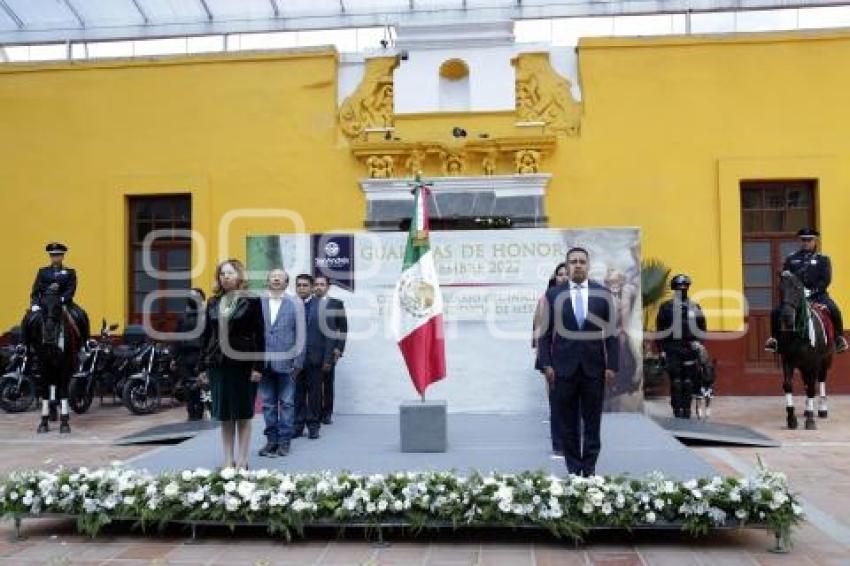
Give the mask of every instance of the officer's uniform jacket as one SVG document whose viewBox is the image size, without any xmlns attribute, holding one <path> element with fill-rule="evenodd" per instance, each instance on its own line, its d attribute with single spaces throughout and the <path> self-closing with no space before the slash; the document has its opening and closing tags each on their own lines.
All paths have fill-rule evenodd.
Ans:
<svg viewBox="0 0 850 566">
<path fill-rule="evenodd" d="M 831 281 L 832 272 L 830 258 L 815 251 L 810 252 L 801 249 L 789 255 L 784 262 L 783 269 L 789 271 L 799 278 L 805 287 L 813 295 L 826 294 Z"/>
<path fill-rule="evenodd" d="M 48 292 L 50 286 L 55 282 L 58 286 L 57 294 L 58 293 L 64 305 L 70 305 L 73 300 L 77 285 L 77 277 L 74 269 L 63 266 L 57 268 L 51 265 L 39 269 L 32 287 L 31 296 L 31 305 L 39 305 L 41 300 L 42 296 Z"/>
</svg>

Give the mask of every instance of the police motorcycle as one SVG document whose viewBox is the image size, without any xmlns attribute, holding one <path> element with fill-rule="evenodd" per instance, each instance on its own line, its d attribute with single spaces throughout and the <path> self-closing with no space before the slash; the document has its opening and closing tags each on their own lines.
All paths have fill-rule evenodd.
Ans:
<svg viewBox="0 0 850 566">
<path fill-rule="evenodd" d="M 36 356 L 28 350 L 24 344 L 17 344 L 9 346 L 4 346 L 2 354 L 3 364 L 2 369 L 3 373 L 0 379 L 0 408 L 10 413 L 24 412 L 30 409 L 36 401 L 40 375 Z"/>
<path fill-rule="evenodd" d="M 69 403 L 71 408 L 75 413 L 80 414 L 87 412 L 96 394 L 100 394 L 102 405 L 106 378 L 112 375 L 111 372 L 120 365 L 115 362 L 119 359 L 114 352 L 110 333 L 118 328 L 117 324 L 107 325 L 106 319 L 102 319 L 102 323 L 98 339 L 88 339 L 80 355 L 80 365 L 78 371 L 72 376 L 69 386 Z"/>
<path fill-rule="evenodd" d="M 147 341 L 141 345 L 140 350 L 135 359 L 137 371 L 128 377 L 123 385 L 122 398 L 124 404 L 134 415 L 144 415 L 153 413 L 160 407 L 163 387 L 176 396 L 176 382 L 172 369 L 173 356 L 169 344 Z"/>
</svg>

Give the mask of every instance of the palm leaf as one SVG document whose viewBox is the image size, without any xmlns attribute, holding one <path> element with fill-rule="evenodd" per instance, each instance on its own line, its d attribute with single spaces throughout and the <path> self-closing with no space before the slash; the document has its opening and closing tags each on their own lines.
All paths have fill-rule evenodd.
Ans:
<svg viewBox="0 0 850 566">
<path fill-rule="evenodd" d="M 667 283 L 671 270 L 667 265 L 658 259 L 651 258 L 641 262 L 641 287 L 642 305 L 644 309 L 650 308 L 657 304 L 664 296 L 667 290 Z"/>
</svg>

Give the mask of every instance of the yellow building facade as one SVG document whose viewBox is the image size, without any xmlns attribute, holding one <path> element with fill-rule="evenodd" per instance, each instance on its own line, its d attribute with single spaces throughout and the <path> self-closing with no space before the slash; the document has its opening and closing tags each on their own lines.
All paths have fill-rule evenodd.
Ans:
<svg viewBox="0 0 850 566">
<path fill-rule="evenodd" d="M 193 244 L 194 285 L 209 289 L 215 260 L 226 255 L 245 256 L 245 235 L 299 231 L 318 232 L 363 230 L 366 202 L 358 180 L 368 175 L 369 144 L 393 144 L 368 134 L 346 135 L 337 98 L 339 55 L 329 48 L 101 62 L 0 66 L 0 191 L 3 213 L 0 231 L 6 265 L 0 311 L 0 326 L 6 329 L 21 320 L 36 268 L 45 263 L 44 243 L 59 239 L 71 248 L 66 261 L 81 275 L 77 299 L 95 320 L 126 321 L 128 306 L 128 196 L 186 194 L 192 198 L 191 224 L 205 242 Z M 814 213 L 824 251 L 832 256 L 834 275 L 831 291 L 836 300 L 850 309 L 849 224 L 843 219 L 850 208 L 850 107 L 845 100 L 850 87 L 850 33 L 836 31 L 619 39 L 584 39 L 577 48 L 581 102 L 567 98 L 556 120 L 577 121 L 577 129 L 517 127 L 518 112 L 430 113 L 393 116 L 394 137 L 452 146 L 451 125 L 458 122 L 506 141 L 497 156 L 496 173 L 516 173 L 509 144 L 532 134 L 534 144 L 545 145 L 539 171 L 552 174 L 544 203 L 549 227 L 640 226 L 644 257 L 655 257 L 692 276 L 695 288 L 743 289 L 741 182 L 805 179 L 815 184 Z M 737 312 L 709 315 L 710 326 L 717 330 L 739 330 L 743 316 Z M 222 221 L 237 209 L 297 211 L 304 224 L 284 214 L 245 213 L 222 232 Z M 425 175 L 438 176 L 447 172 L 426 166 Z M 409 174 L 398 162 L 394 175 Z"/>
</svg>

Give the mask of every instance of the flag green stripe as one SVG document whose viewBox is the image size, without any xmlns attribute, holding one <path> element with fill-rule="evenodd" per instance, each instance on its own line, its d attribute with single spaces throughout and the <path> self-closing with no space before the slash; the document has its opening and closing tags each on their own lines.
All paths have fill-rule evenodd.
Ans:
<svg viewBox="0 0 850 566">
<path fill-rule="evenodd" d="M 418 262 L 420 258 L 428 252 L 430 248 L 428 241 L 420 243 L 416 241 L 417 226 L 420 224 L 420 216 L 423 208 L 420 204 L 421 194 L 422 196 L 421 188 L 416 186 L 414 196 L 414 212 L 411 218 L 410 226 L 403 263 L 403 271 Z"/>
</svg>

